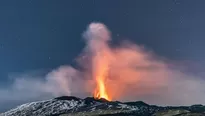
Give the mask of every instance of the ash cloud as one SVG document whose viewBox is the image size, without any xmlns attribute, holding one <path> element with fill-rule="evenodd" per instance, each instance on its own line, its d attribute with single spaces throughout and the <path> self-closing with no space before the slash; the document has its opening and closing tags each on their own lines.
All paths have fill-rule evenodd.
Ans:
<svg viewBox="0 0 205 116">
<path fill-rule="evenodd" d="M 95 76 L 103 70 L 106 71 L 106 88 L 111 96 L 113 100 L 130 101 L 141 100 L 150 104 L 163 105 L 180 105 L 203 104 L 205 103 L 204 96 L 205 98 L 205 80 L 198 76 L 181 71 L 181 66 L 162 60 L 159 56 L 139 45 L 127 41 L 118 46 L 112 46 L 109 44 L 111 41 L 111 33 L 103 23 L 91 23 L 83 34 L 86 42 L 86 45 L 83 51 L 76 60 L 81 69 L 76 69 L 70 66 L 62 66 L 48 73 L 45 77 L 39 78 L 31 77 L 33 78 L 27 78 L 33 75 L 27 75 L 27 77 L 17 75 L 12 85 L 6 88 L 0 88 L 0 104 L 12 102 L 10 101 L 37 100 L 51 98 L 63 95 L 72 95 L 84 98 L 92 95 L 95 88 Z M 169 67 L 171 63 L 174 68 Z"/>
</svg>

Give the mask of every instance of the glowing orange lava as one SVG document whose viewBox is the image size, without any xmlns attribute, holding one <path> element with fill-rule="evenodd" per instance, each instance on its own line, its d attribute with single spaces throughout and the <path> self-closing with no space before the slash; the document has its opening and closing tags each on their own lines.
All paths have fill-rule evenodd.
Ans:
<svg viewBox="0 0 205 116">
<path fill-rule="evenodd" d="M 97 82 L 97 87 L 94 94 L 94 97 L 97 99 L 103 98 L 109 101 L 111 101 L 111 100 L 108 95 L 105 87 L 104 81 L 100 79 L 98 79 Z"/>
<path fill-rule="evenodd" d="M 96 55 L 93 59 L 93 65 L 94 75 L 93 75 L 95 79 L 96 83 L 96 87 L 94 91 L 94 98 L 98 99 L 103 98 L 109 101 L 111 101 L 111 99 L 109 95 L 108 96 L 108 92 L 106 86 L 106 80 L 108 76 L 109 66 L 109 57 L 108 53 L 104 52 L 106 51 L 100 50 L 102 51 L 98 51 Z"/>
</svg>

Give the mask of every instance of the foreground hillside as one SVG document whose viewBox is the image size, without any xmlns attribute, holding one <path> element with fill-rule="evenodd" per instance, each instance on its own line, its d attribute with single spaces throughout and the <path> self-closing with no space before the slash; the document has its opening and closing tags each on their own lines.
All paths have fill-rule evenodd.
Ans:
<svg viewBox="0 0 205 116">
<path fill-rule="evenodd" d="M 24 104 L 8 111 L 4 113 L 0 114 L 0 116 L 205 116 L 205 106 L 201 105 L 186 106 L 180 107 L 164 107 L 149 105 L 145 103 L 140 101 L 136 102 L 129 102 L 121 103 L 123 102 L 114 101 L 110 102 L 103 99 L 97 100 L 93 98 L 89 97 L 84 99 L 76 98 L 78 97 L 67 96 L 63 96 L 54 99 L 43 101 L 35 102 Z"/>
</svg>

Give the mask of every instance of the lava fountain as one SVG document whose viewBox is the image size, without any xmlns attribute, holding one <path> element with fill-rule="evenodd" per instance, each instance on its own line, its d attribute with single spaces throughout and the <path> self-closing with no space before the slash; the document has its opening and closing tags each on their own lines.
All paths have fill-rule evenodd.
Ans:
<svg viewBox="0 0 205 116">
<path fill-rule="evenodd" d="M 97 99 L 103 98 L 110 101 L 111 99 L 108 94 L 106 86 L 106 79 L 108 76 L 108 67 L 109 69 L 108 65 L 109 63 L 107 58 L 105 54 L 105 52 L 101 51 L 102 52 L 98 52 L 100 53 L 96 55 L 93 60 L 93 64 L 95 68 L 95 72 L 93 76 L 95 77 L 96 81 L 96 87 L 94 93 L 94 97 Z"/>
<path fill-rule="evenodd" d="M 108 42 L 110 39 L 110 33 L 105 25 L 104 25 L 100 23 L 94 23 L 90 24 L 85 34 L 85 38 L 87 39 L 88 45 L 88 50 L 90 53 L 92 57 L 89 59 L 91 59 L 92 77 L 95 80 L 96 86 L 93 93 L 94 94 L 94 98 L 98 99 L 103 98 L 107 100 L 111 100 L 111 98 L 108 93 L 106 86 L 106 81 L 108 77 L 110 61 L 111 59 L 111 50 L 109 49 Z"/>
</svg>

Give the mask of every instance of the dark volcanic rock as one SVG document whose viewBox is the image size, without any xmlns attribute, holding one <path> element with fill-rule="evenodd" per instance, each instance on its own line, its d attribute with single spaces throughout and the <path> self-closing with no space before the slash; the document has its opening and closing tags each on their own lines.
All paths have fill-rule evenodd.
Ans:
<svg viewBox="0 0 205 116">
<path fill-rule="evenodd" d="M 137 101 L 135 102 L 125 102 L 125 104 L 137 106 L 150 106 L 142 101 Z"/>
<path fill-rule="evenodd" d="M 103 103 L 110 102 L 107 100 L 102 98 L 100 99 L 96 99 L 93 97 L 88 97 L 84 99 L 86 103 L 91 104 L 89 103 L 96 102 L 103 102 L 101 103 L 105 102 Z"/>
<path fill-rule="evenodd" d="M 60 96 L 62 97 L 58 97 L 54 99 L 61 100 L 76 100 L 77 101 L 81 99 L 73 96 Z"/>
</svg>

